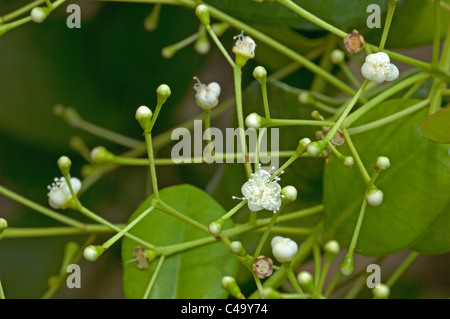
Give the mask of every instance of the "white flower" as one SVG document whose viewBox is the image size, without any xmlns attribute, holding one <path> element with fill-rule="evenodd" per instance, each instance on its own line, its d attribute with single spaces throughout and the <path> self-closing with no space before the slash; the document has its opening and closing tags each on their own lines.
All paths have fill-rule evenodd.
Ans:
<svg viewBox="0 0 450 319">
<path fill-rule="evenodd" d="M 378 156 L 376 163 L 376 167 L 380 170 L 385 170 L 390 167 L 390 162 L 389 158 L 384 156 L 380 156 L 379 158 Z"/>
<path fill-rule="evenodd" d="M 236 41 L 232 50 L 236 55 L 240 55 L 244 56 L 248 59 L 250 58 L 254 58 L 255 54 L 256 43 L 255 42 L 250 36 L 244 36 L 243 31 L 238 35 L 234 37 Z"/>
<path fill-rule="evenodd" d="M 65 206 L 72 198 L 69 188 L 64 177 L 55 178 L 53 183 L 47 187 L 49 191 L 47 195 L 48 195 L 49 199 L 49 204 L 53 209 L 65 208 Z M 77 178 L 73 177 L 69 179 L 75 194 L 79 191 L 81 187 L 81 181 Z"/>
<path fill-rule="evenodd" d="M 201 83 L 197 77 L 193 77 L 199 82 L 194 85 L 194 89 L 196 92 L 195 97 L 197 105 L 206 110 L 208 110 L 214 107 L 218 104 L 219 100 L 218 99 L 221 92 L 221 88 L 219 84 L 215 82 L 212 82 L 207 85 Z"/>
<path fill-rule="evenodd" d="M 380 83 L 384 81 L 392 81 L 396 79 L 399 74 L 399 70 L 394 64 L 390 63 L 390 58 L 386 53 L 382 52 L 378 52 L 367 56 L 363 65 L 361 69 L 362 75 L 367 79 Z"/>
<path fill-rule="evenodd" d="M 281 180 L 278 176 L 271 179 L 271 173 L 261 168 L 258 171 L 252 174 L 250 179 L 242 186 L 241 191 L 244 197 L 248 202 L 248 208 L 252 211 L 259 211 L 264 209 L 275 212 L 279 210 L 281 205 L 281 188 L 277 181 Z"/>
<path fill-rule="evenodd" d="M 294 257 L 298 250 L 298 246 L 297 243 L 289 238 L 285 238 L 280 236 L 276 236 L 272 239 L 271 244 L 272 248 L 272 252 L 275 258 L 280 262 L 287 262 L 291 261 Z"/>
</svg>

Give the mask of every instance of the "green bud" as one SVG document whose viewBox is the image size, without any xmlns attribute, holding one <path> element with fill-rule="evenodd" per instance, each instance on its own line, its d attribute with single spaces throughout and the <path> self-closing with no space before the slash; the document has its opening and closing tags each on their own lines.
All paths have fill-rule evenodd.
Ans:
<svg viewBox="0 0 450 319">
<path fill-rule="evenodd" d="M 105 249 L 101 246 L 97 245 L 98 246 L 91 245 L 87 247 L 86 247 L 83 254 L 85 259 L 89 261 L 95 261 L 103 254 L 104 250 Z"/>
<path fill-rule="evenodd" d="M 315 289 L 315 287 L 313 277 L 310 273 L 306 271 L 301 271 L 297 276 L 297 280 L 302 289 L 306 292 L 311 294 L 314 293 Z"/>
<path fill-rule="evenodd" d="M 208 39 L 205 35 L 201 35 L 197 40 L 194 45 L 196 52 L 202 55 L 203 55 L 207 54 L 210 50 L 211 45 Z"/>
<path fill-rule="evenodd" d="M 349 167 L 353 166 L 354 164 L 354 158 L 351 156 L 347 156 L 343 157 L 342 161 L 344 165 L 344 166 Z"/>
<path fill-rule="evenodd" d="M 325 259 L 330 262 L 334 260 L 337 255 L 338 255 L 340 251 L 340 247 L 339 243 L 335 240 L 329 240 L 324 246 L 325 255 Z"/>
<path fill-rule="evenodd" d="M 261 116 L 256 113 L 252 113 L 248 115 L 245 120 L 245 124 L 248 128 L 252 128 L 257 129 L 261 128 L 264 122 L 264 120 Z"/>
<path fill-rule="evenodd" d="M 46 19 L 50 12 L 50 8 L 46 8 L 36 7 L 32 9 L 30 15 L 32 21 L 36 23 L 41 23 Z"/>
<path fill-rule="evenodd" d="M 93 162 L 98 164 L 103 163 L 107 163 L 111 162 L 114 158 L 114 154 L 107 150 L 104 146 L 98 146 L 93 149 L 92 150 L 90 155 Z"/>
<path fill-rule="evenodd" d="M 308 145 L 307 150 L 307 151 L 311 156 L 316 157 L 321 154 L 324 149 L 325 149 L 326 145 L 325 141 L 321 140 L 322 141 L 318 141 L 312 142 Z"/>
<path fill-rule="evenodd" d="M 245 256 L 246 254 L 245 248 L 244 248 L 242 243 L 239 241 L 234 241 L 230 243 L 230 249 L 232 253 L 238 256 Z"/>
<path fill-rule="evenodd" d="M 157 103 L 161 105 L 165 103 L 168 98 L 171 94 L 171 91 L 168 85 L 164 84 L 161 84 L 157 89 L 156 91 L 157 95 Z"/>
<path fill-rule="evenodd" d="M 372 293 L 374 297 L 374 299 L 386 299 L 389 297 L 390 293 L 390 289 L 387 285 L 383 284 L 380 284 L 380 285 L 372 289 Z"/>
<path fill-rule="evenodd" d="M 241 297 L 242 295 L 242 293 L 239 287 L 236 282 L 235 278 L 230 276 L 224 276 L 221 281 L 221 284 L 223 288 L 229 292 L 231 296 L 236 297 Z"/>
<path fill-rule="evenodd" d="M 147 132 L 150 128 L 152 116 L 153 114 L 151 110 L 146 106 L 140 106 L 137 110 L 135 116 L 136 120 L 137 120 L 144 131 L 145 132 Z"/>
<path fill-rule="evenodd" d="M 160 14 L 161 4 L 155 4 L 152 11 L 151 12 L 146 18 L 144 21 L 144 28 L 148 31 L 152 31 L 156 30 L 157 27 L 159 22 L 159 18 Z"/>
<path fill-rule="evenodd" d="M 226 32 L 229 26 L 228 23 L 213 23 L 211 27 L 214 33 L 218 36 L 220 36 Z"/>
<path fill-rule="evenodd" d="M 261 84 L 265 84 L 267 81 L 267 72 L 265 68 L 261 66 L 258 66 L 254 69 L 253 74 L 254 78 Z"/>
<path fill-rule="evenodd" d="M 210 223 L 208 228 L 211 235 L 215 236 L 220 234 L 224 223 L 225 222 L 221 219 L 219 219 Z"/>
<path fill-rule="evenodd" d="M 351 256 L 346 256 L 343 262 L 340 267 L 340 270 L 343 275 L 348 276 L 353 272 L 354 268 L 354 264 L 353 255 Z"/>
<path fill-rule="evenodd" d="M 296 150 L 296 153 L 299 155 L 303 154 L 307 149 L 308 146 L 311 142 L 312 141 L 308 138 L 304 138 L 300 140 L 298 146 Z"/>
<path fill-rule="evenodd" d="M 285 204 L 291 203 L 297 199 L 297 194 L 298 196 L 297 189 L 293 186 L 289 185 L 284 187 L 283 187 L 281 191 L 282 202 Z"/>
<path fill-rule="evenodd" d="M 57 164 L 63 176 L 67 176 L 69 174 L 71 165 L 72 164 L 70 159 L 66 156 L 62 156 L 58 159 Z"/>
<path fill-rule="evenodd" d="M 262 296 L 266 299 L 281 299 L 281 294 L 280 292 L 276 290 L 271 287 L 266 287 L 268 288 L 264 288 L 262 292 Z"/>
<path fill-rule="evenodd" d="M 79 247 L 78 243 L 71 241 L 66 244 L 64 249 L 65 255 L 69 257 L 69 259 L 73 259 L 71 258 L 78 252 L 80 247 Z"/>
<path fill-rule="evenodd" d="M 206 26 L 210 25 L 210 17 L 209 8 L 205 5 L 201 4 L 197 6 L 195 13 L 196 15 L 199 19 L 202 24 Z"/>
<path fill-rule="evenodd" d="M 79 123 L 83 120 L 79 114 L 75 109 L 71 107 L 67 107 L 67 108 L 60 104 L 56 104 L 53 110 L 53 111 L 55 115 L 62 118 L 67 123 L 72 127 L 78 127 Z"/>
<path fill-rule="evenodd" d="M 164 47 L 161 52 L 161 54 L 164 58 L 169 59 L 173 57 L 177 51 L 173 45 L 169 45 L 169 46 Z"/>
<path fill-rule="evenodd" d="M 6 230 L 8 226 L 7 220 L 3 218 L 0 218 L 0 236 L 4 231 L 5 230 Z"/>
<path fill-rule="evenodd" d="M 306 92 L 301 92 L 298 96 L 298 101 L 302 104 L 313 104 L 315 103 L 315 99 L 310 93 Z"/>
<path fill-rule="evenodd" d="M 338 49 L 336 49 L 331 52 L 330 57 L 331 61 L 335 64 L 339 64 L 345 62 L 345 54 L 342 50 Z"/>
<path fill-rule="evenodd" d="M 88 149 L 86 144 L 83 139 L 79 136 L 73 136 L 69 141 L 69 147 L 78 152 L 81 153 L 85 152 Z"/>
</svg>

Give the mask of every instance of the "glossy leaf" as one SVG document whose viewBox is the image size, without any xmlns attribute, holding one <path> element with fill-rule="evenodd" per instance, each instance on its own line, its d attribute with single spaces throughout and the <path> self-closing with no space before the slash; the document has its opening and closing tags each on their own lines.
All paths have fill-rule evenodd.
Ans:
<svg viewBox="0 0 450 319">
<path fill-rule="evenodd" d="M 361 255 L 376 256 L 388 254 L 412 247 L 431 229 L 448 208 L 449 195 L 447 191 L 450 187 L 450 167 L 449 146 L 432 143 L 421 135 L 420 126 L 426 116 L 426 109 L 380 127 L 352 136 L 353 141 L 369 174 L 375 171 L 371 167 L 380 155 L 389 157 L 392 167 L 381 173 L 375 183 L 384 193 L 383 203 L 377 207 L 368 206 L 365 215 L 356 249 Z M 339 239 L 347 248 L 352 237 L 365 193 L 365 186 L 356 165 L 348 169 L 335 159 L 326 165 L 324 179 L 325 224 L 328 236 Z M 376 120 L 417 103 L 420 100 L 391 100 L 380 104 L 353 125 L 356 126 Z M 350 154 L 346 145 L 339 149 L 345 154 Z"/>
<path fill-rule="evenodd" d="M 428 116 L 424 123 L 422 124 L 421 131 L 424 136 L 435 142 L 440 143 L 446 144 L 450 143 L 450 108 L 440 110 Z"/>
<path fill-rule="evenodd" d="M 395 11 L 386 44 L 386 48 L 401 48 L 414 47 L 433 42 L 434 28 L 434 4 L 430 1 L 414 0 L 400 2 Z M 379 43 L 383 29 L 383 27 L 378 29 L 361 29 L 366 40 L 375 44 Z M 448 12 L 442 9 L 441 12 L 441 20 L 440 29 L 441 37 L 445 35 L 447 29 L 448 17 Z M 381 21 L 383 26 L 386 14 L 384 14 Z M 450 0 L 442 0 L 442 2 L 450 3 Z"/>
<path fill-rule="evenodd" d="M 226 275 L 234 276 L 237 271 L 238 261 L 225 245 L 219 242 L 215 242 L 191 249 L 178 254 L 168 256 L 162 266 L 149 297 L 153 299 L 191 299 L 224 298 L 228 295 L 221 287 L 221 278 Z M 154 210 L 132 229 L 131 233 L 159 247 L 182 243 L 209 236 L 201 231 L 181 221 L 158 210 Z M 205 225 L 225 214 L 225 210 L 212 198 L 201 190 L 189 185 L 178 185 L 160 190 L 160 198 L 170 206 L 189 217 Z M 137 269 L 136 263 L 127 261 L 133 259 L 133 252 L 136 248 L 136 242 L 125 237 L 122 246 L 122 257 L 124 264 L 123 289 L 126 298 L 142 298 L 159 259 L 154 260 L 146 270 Z M 142 204 L 130 218 L 132 220 L 149 207 L 153 198 L 152 195 Z M 229 222 L 226 227 L 232 226 Z"/>
</svg>

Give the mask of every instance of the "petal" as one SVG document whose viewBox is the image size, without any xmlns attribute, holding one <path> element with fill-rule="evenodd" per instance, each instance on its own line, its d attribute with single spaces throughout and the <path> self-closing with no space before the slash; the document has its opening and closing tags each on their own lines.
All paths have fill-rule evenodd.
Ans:
<svg viewBox="0 0 450 319">
<path fill-rule="evenodd" d="M 244 184 L 241 188 L 241 193 L 242 191 L 243 196 L 247 198 L 251 196 L 251 194 L 250 187 L 254 185 L 254 183 L 253 181 L 249 181 L 245 183 Z"/>
<path fill-rule="evenodd" d="M 248 200 L 248 208 L 252 211 L 256 212 L 262 210 L 263 208 L 255 203 L 254 201 L 250 200 Z"/>
<path fill-rule="evenodd" d="M 386 81 L 392 81 L 396 79 L 399 75 L 399 71 L 397 67 L 393 64 L 390 64 L 389 67 L 389 73 L 387 77 L 386 76 Z"/>
</svg>

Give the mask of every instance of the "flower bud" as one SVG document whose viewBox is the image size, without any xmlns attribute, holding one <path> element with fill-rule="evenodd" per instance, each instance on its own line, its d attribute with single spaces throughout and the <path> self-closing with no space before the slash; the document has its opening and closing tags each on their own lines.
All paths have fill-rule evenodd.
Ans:
<svg viewBox="0 0 450 319">
<path fill-rule="evenodd" d="M 311 156 L 316 157 L 325 149 L 326 143 L 322 140 L 323 141 L 318 141 L 312 142 L 308 145 L 307 150 L 307 151 Z"/>
<path fill-rule="evenodd" d="M 389 297 L 390 293 L 390 289 L 387 285 L 383 284 L 381 284 L 376 287 L 372 289 L 372 293 L 375 299 L 386 299 Z"/>
<path fill-rule="evenodd" d="M 198 18 L 203 25 L 208 26 L 210 23 L 210 16 L 209 9 L 206 5 L 202 4 L 201 4 L 197 6 L 195 13 Z"/>
<path fill-rule="evenodd" d="M 303 154 L 307 149 L 308 146 L 311 142 L 312 141 L 308 138 L 304 138 L 300 140 L 298 146 L 296 150 L 296 153 L 299 155 Z"/>
<path fill-rule="evenodd" d="M 298 245 L 294 241 L 289 238 L 285 238 L 280 236 L 275 236 L 272 240 L 271 244 L 272 248 L 272 252 L 275 258 L 280 262 L 288 262 L 292 260 L 295 256 L 298 250 Z"/>
<path fill-rule="evenodd" d="M 315 287 L 313 277 L 310 272 L 305 271 L 301 271 L 297 276 L 297 280 L 302 289 L 306 292 L 311 294 L 314 293 Z"/>
<path fill-rule="evenodd" d="M 64 176 L 70 173 L 71 161 L 67 156 L 62 156 L 58 159 L 57 164 L 61 172 Z"/>
<path fill-rule="evenodd" d="M 47 17 L 49 13 L 49 10 L 46 8 L 36 7 L 32 9 L 30 14 L 31 18 L 32 21 L 36 23 L 42 23 Z"/>
<path fill-rule="evenodd" d="M 165 84 L 161 84 L 157 89 L 156 91 L 157 95 L 157 104 L 161 105 L 165 103 L 168 98 L 171 94 L 171 91 L 169 86 Z"/>
<path fill-rule="evenodd" d="M 241 257 L 246 255 L 246 252 L 244 248 L 242 243 L 239 241 L 234 241 L 230 243 L 230 249 L 232 253 L 238 256 L 242 256 Z"/>
<path fill-rule="evenodd" d="M 7 220 L 3 218 L 0 218 L 0 236 L 4 231 L 5 230 L 6 230 L 8 226 Z"/>
<path fill-rule="evenodd" d="M 340 270 L 343 275 L 348 276 L 353 272 L 354 268 L 354 260 L 353 255 L 349 256 L 347 255 L 344 260 L 340 267 Z"/>
<path fill-rule="evenodd" d="M 281 299 L 281 294 L 280 292 L 276 290 L 271 287 L 267 287 L 262 290 L 262 297 L 266 299 Z"/>
<path fill-rule="evenodd" d="M 273 265 L 273 261 L 269 258 L 264 256 L 260 256 L 255 259 L 255 260 L 252 265 L 252 268 L 254 273 L 257 277 L 261 279 L 269 277 L 273 272 L 272 265 Z"/>
<path fill-rule="evenodd" d="M 98 147 L 93 148 L 91 152 L 90 156 L 93 162 L 98 164 L 103 163 L 107 163 L 111 162 L 114 158 L 114 154 L 107 150 L 105 147 L 101 146 L 96 146 Z"/>
<path fill-rule="evenodd" d="M 382 171 L 380 170 L 385 170 L 390 167 L 390 162 L 389 158 L 384 156 L 381 156 L 377 158 L 376 165 L 376 169 Z"/>
<path fill-rule="evenodd" d="M 344 166 L 349 167 L 353 166 L 354 164 L 354 158 L 351 156 L 345 156 L 342 160 L 342 161 L 344 165 Z"/>
<path fill-rule="evenodd" d="M 380 190 L 375 188 L 371 188 L 373 189 L 368 190 L 366 194 L 366 199 L 368 204 L 372 206 L 380 206 L 383 201 L 383 192 Z"/>
<path fill-rule="evenodd" d="M 135 114 L 135 117 L 144 131 L 145 132 L 147 132 L 150 128 L 152 115 L 153 115 L 152 111 L 146 106 L 140 106 L 137 110 Z"/>
<path fill-rule="evenodd" d="M 208 227 L 210 234 L 214 236 L 219 235 L 221 232 L 224 222 L 222 219 L 218 219 L 218 220 L 211 222 Z"/>
<path fill-rule="evenodd" d="M 340 251 L 340 247 L 339 243 L 335 240 L 329 240 L 324 246 L 325 255 L 325 259 L 331 262 L 332 261 L 333 261 Z"/>
<path fill-rule="evenodd" d="M 263 121 L 262 117 L 256 113 L 252 113 L 248 115 L 245 120 L 245 123 L 248 128 L 252 128 L 257 129 L 261 128 Z"/>
<path fill-rule="evenodd" d="M 224 276 L 221 281 L 221 284 L 224 289 L 227 290 L 232 297 L 242 298 L 244 296 L 243 295 L 239 287 L 236 282 L 235 278 L 230 276 Z"/>
<path fill-rule="evenodd" d="M 207 54 L 210 50 L 211 45 L 206 36 L 206 33 L 198 38 L 194 45 L 196 52 L 202 55 L 203 55 Z"/>
<path fill-rule="evenodd" d="M 330 55 L 330 60 L 331 58 L 332 63 L 337 64 L 339 64 L 345 62 L 345 54 L 342 50 L 338 49 L 336 49 L 332 51 Z"/>
<path fill-rule="evenodd" d="M 306 92 L 301 92 L 298 96 L 298 101 L 302 104 L 314 104 L 316 102 L 315 99 L 310 93 Z"/>
<path fill-rule="evenodd" d="M 91 245 L 87 247 L 86 247 L 83 254 L 85 259 L 89 261 L 95 261 L 103 254 L 104 250 L 105 249 L 101 246 L 97 246 Z"/>
<path fill-rule="evenodd" d="M 297 190 L 294 186 L 289 185 L 284 187 L 283 187 L 281 191 L 282 202 L 285 204 L 290 203 L 296 200 L 298 195 Z"/>
<path fill-rule="evenodd" d="M 253 74 L 254 78 L 261 84 L 266 83 L 267 81 L 267 73 L 266 69 L 262 66 L 258 66 L 254 69 Z"/>
</svg>

